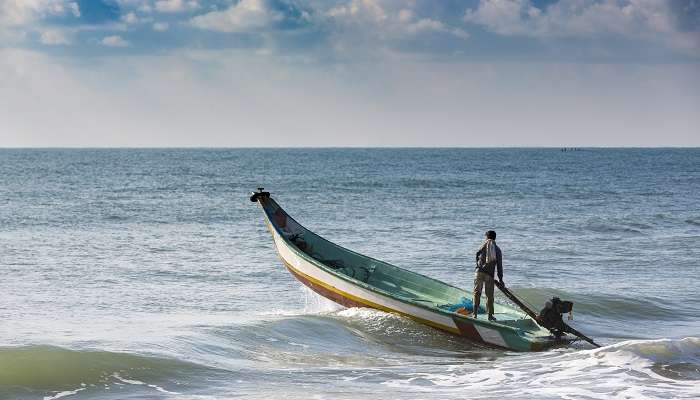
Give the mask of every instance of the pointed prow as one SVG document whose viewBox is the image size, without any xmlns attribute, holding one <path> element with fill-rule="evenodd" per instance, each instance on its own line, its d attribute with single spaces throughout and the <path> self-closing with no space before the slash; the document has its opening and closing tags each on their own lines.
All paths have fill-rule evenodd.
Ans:
<svg viewBox="0 0 700 400">
<path fill-rule="evenodd" d="M 263 187 L 259 187 L 257 192 L 251 192 L 250 201 L 253 202 L 257 202 L 259 198 L 268 198 L 270 197 L 270 193 L 266 191 L 265 192 Z"/>
</svg>

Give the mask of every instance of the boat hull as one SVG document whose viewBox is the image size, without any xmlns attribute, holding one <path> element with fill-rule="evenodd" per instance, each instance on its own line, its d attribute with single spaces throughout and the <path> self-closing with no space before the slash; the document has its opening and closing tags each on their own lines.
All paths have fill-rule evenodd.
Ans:
<svg viewBox="0 0 700 400">
<path fill-rule="evenodd" d="M 296 279 L 320 295 L 346 307 L 367 307 L 387 312 L 399 314 L 423 324 L 466 338 L 475 343 L 490 347 L 520 351 L 537 351 L 566 343 L 548 338 L 537 338 L 529 337 L 519 329 L 492 323 L 485 319 L 476 319 L 449 312 L 441 312 L 429 307 L 423 307 L 386 295 L 340 276 L 327 270 L 282 237 L 267 218 L 266 222 L 274 241 L 275 246 L 281 259 L 288 270 Z"/>
</svg>

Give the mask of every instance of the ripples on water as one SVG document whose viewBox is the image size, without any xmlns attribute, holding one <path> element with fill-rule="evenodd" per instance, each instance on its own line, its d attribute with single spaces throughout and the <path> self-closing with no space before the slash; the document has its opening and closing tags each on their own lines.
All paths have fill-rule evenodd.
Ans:
<svg viewBox="0 0 700 400">
<path fill-rule="evenodd" d="M 700 150 L 590 150 L 563 153 L 556 150 L 327 150 L 0 150 L 0 398 L 122 399 L 127 398 L 209 399 L 242 396 L 249 398 L 504 398 L 697 398 L 700 391 L 700 301 L 696 271 L 700 254 Z M 496 228 L 505 259 L 506 281 L 529 302 L 538 306 L 554 294 L 575 301 L 575 325 L 607 346 L 592 351 L 585 346 L 534 354 L 520 354 L 486 349 L 393 315 L 365 309 L 343 309 L 301 288 L 280 265 L 258 208 L 248 201 L 246 193 L 260 184 L 271 190 L 279 202 L 303 224 L 332 240 L 353 249 L 461 286 L 469 285 L 472 254 L 487 228 Z"/>
</svg>

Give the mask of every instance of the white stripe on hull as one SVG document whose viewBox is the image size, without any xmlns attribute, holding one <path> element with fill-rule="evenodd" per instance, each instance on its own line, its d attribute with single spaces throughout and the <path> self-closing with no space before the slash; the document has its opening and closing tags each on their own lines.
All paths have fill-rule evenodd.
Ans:
<svg viewBox="0 0 700 400">
<path fill-rule="evenodd" d="M 357 286 L 321 269 L 294 253 L 276 231 L 272 230 L 275 244 L 281 257 L 289 264 L 302 273 L 351 295 L 399 312 L 426 320 L 455 330 L 459 330 L 452 318 L 420 308 Z M 503 343 L 503 339 L 498 335 L 501 343 Z"/>
<path fill-rule="evenodd" d="M 505 342 L 503 338 L 497 330 L 491 329 L 477 324 L 473 324 L 479 334 L 485 342 L 497 345 L 501 347 L 509 347 Z"/>
</svg>

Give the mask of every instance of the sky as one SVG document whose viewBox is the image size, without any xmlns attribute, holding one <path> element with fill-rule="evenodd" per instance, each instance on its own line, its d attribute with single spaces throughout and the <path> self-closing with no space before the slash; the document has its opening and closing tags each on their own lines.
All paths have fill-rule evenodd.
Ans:
<svg viewBox="0 0 700 400">
<path fill-rule="evenodd" d="M 700 0 L 150 0 L 0 0 L 0 147 L 331 147 L 418 146 L 422 147 L 579 146 L 700 146 Z"/>
</svg>

